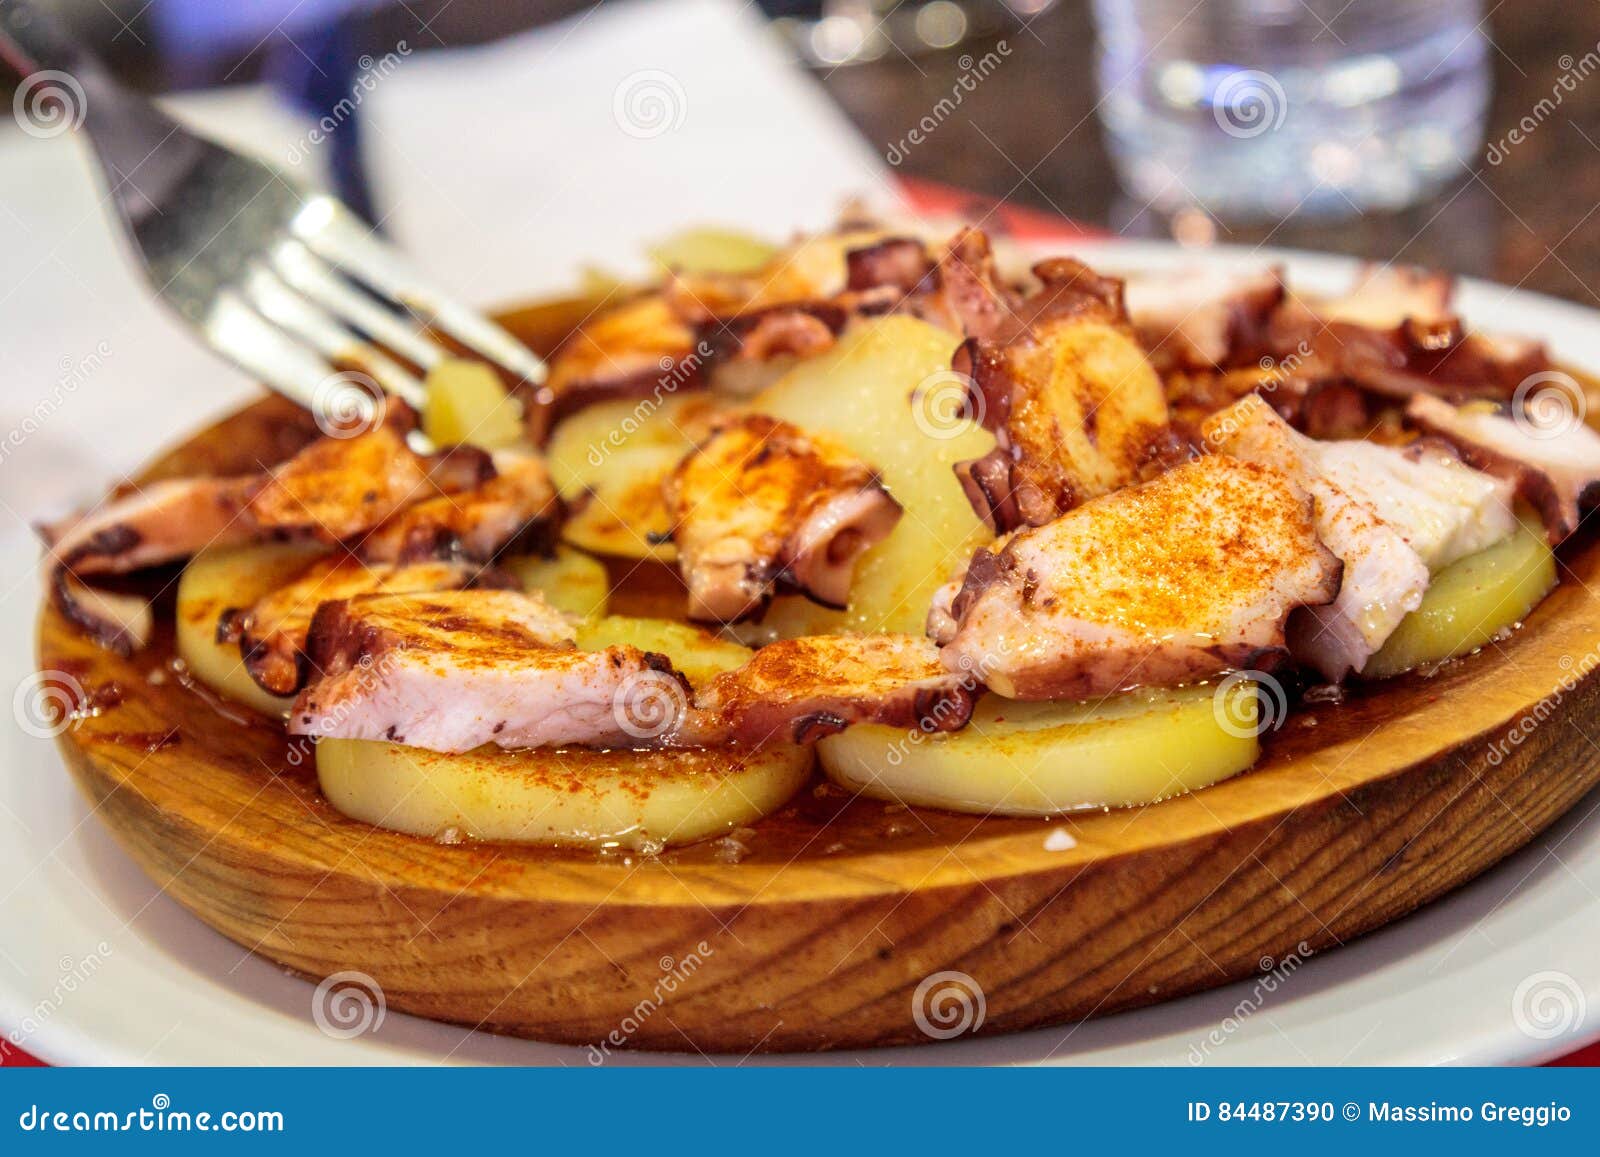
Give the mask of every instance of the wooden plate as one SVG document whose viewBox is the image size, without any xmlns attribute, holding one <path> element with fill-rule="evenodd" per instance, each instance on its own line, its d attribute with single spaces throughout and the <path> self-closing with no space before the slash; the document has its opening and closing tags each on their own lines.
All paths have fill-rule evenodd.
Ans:
<svg viewBox="0 0 1600 1157">
<path fill-rule="evenodd" d="M 74 689 L 87 717 L 60 737 L 71 773 L 129 853 L 170 895 L 235 942 L 312 978 L 358 971 L 380 986 L 388 1007 L 508 1034 L 601 1047 L 738 1052 L 884 1045 L 1015 1030 L 1131 1008 L 1231 981 L 1341 943 L 1399 917 L 1470 879 L 1527 842 L 1600 780 L 1600 752 L 1574 724 L 1595 710 L 1600 618 L 1600 550 L 1587 534 L 1562 552 L 1563 582 L 1512 638 L 1434 673 L 1294 713 L 1253 771 L 1200 793 L 1140 809 L 1035 821 L 967 817 L 853 799 L 820 783 L 744 838 L 742 859 L 713 843 L 645 859 L 498 845 L 445 846 L 345 820 L 318 795 L 309 749 L 270 722 L 189 688 L 173 669 L 169 634 L 130 661 L 105 653 L 46 608 L 40 625 L 39 668 Z M 266 399 L 202 433 L 152 466 L 148 476 L 248 468 L 283 458 L 316 432 L 291 406 Z M 643 588 L 655 600 L 670 583 Z"/>
</svg>

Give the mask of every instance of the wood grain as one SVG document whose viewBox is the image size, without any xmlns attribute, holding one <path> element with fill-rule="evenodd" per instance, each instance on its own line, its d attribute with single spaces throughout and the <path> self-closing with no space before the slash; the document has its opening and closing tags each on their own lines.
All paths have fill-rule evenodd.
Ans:
<svg viewBox="0 0 1600 1157">
<path fill-rule="evenodd" d="M 60 740 L 73 776 L 127 851 L 175 899 L 239 944 L 313 978 L 356 969 L 378 980 L 390 1008 L 505 1033 L 576 1044 L 736 1053 L 926 1042 L 913 1002 L 921 982 L 937 972 L 964 972 L 983 995 L 982 1033 L 1005 1032 L 1143 1005 L 1247 976 L 1293 953 L 1320 952 L 1400 917 L 1470 879 L 1530 840 L 1600 780 L 1600 755 L 1576 724 L 1594 714 L 1600 622 L 1600 551 L 1587 534 L 1562 554 L 1563 583 L 1512 638 L 1437 672 L 1294 713 L 1254 771 L 1200 793 L 1145 808 L 1044 822 L 966 817 L 855 800 L 821 783 L 745 837 L 744 859 L 727 863 L 712 846 L 683 849 L 656 860 L 507 846 L 445 846 L 364 826 L 337 815 L 317 793 L 308 747 L 243 709 L 218 708 L 175 675 L 169 635 L 129 661 L 100 650 L 47 608 L 40 619 L 39 667 L 80 689 L 84 712 Z M 269 399 L 234 416 L 154 464 L 152 474 L 270 462 L 312 433 L 290 408 Z M 1061 827 L 1076 845 L 1048 851 L 1045 838 Z M 652 575 L 649 598 L 670 588 Z"/>
</svg>

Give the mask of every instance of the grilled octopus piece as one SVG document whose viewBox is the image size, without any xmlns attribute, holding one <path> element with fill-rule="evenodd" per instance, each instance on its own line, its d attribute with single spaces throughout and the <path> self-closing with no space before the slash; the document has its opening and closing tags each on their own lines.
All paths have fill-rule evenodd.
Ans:
<svg viewBox="0 0 1600 1157">
<path fill-rule="evenodd" d="M 320 603 L 368 593 L 417 593 L 454 589 L 518 587 L 512 576 L 486 565 L 513 544 L 545 539 L 562 509 L 542 459 L 522 452 L 500 451 L 496 453 L 497 475 L 475 489 L 429 499 L 404 510 L 356 542 L 354 551 L 312 563 L 300 577 L 247 607 L 226 610 L 218 626 L 217 641 L 238 641 L 246 667 L 259 684 L 275 694 L 288 695 L 299 689 L 306 676 L 304 649 L 311 616 Z"/>
<path fill-rule="evenodd" d="M 1543 344 L 1521 339 L 1467 334 L 1452 305 L 1453 278 L 1405 267 L 1367 266 L 1350 292 L 1340 297 L 1316 302 L 1287 300 L 1270 323 L 1269 346 L 1291 381 L 1291 394 L 1333 380 L 1346 380 L 1375 398 L 1406 400 L 1416 394 L 1429 394 L 1457 403 L 1472 399 L 1507 399 L 1529 375 L 1548 370 L 1551 364 Z"/>
<path fill-rule="evenodd" d="M 80 575 L 118 574 L 180 560 L 207 546 L 284 538 L 339 542 L 360 535 L 409 506 L 438 495 L 468 489 L 495 475 L 489 456 L 471 447 L 454 447 L 433 455 L 417 455 L 404 442 L 410 421 L 392 421 L 353 438 L 320 438 L 272 470 L 232 477 L 195 477 L 164 480 L 116 495 L 90 513 L 44 528 L 51 562 Z"/>
<path fill-rule="evenodd" d="M 933 268 L 919 284 L 921 291 L 906 301 L 906 309 L 915 316 L 967 339 L 1002 340 L 1018 330 L 1016 312 L 1022 296 L 1000 276 L 988 236 L 983 231 L 966 227 L 951 240 Z"/>
<path fill-rule="evenodd" d="M 1129 280 L 1129 310 L 1165 377 L 1177 425 L 1193 430 L 1208 416 L 1249 392 L 1261 392 L 1296 429 L 1320 439 L 1364 437 L 1387 406 L 1426 393 L 1457 404 L 1472 399 L 1508 400 L 1529 376 L 1548 371 L 1552 365 L 1543 344 L 1524 338 L 1467 333 L 1452 304 L 1453 280 L 1448 276 L 1401 266 L 1366 266 L 1348 292 L 1332 298 L 1308 299 L 1279 293 L 1272 302 L 1268 270 L 1256 273 L 1254 287 L 1244 274 L 1139 275 Z"/>
<path fill-rule="evenodd" d="M 1119 282 L 1103 278 L 1076 261 L 1055 258 L 1033 268 L 1042 287 L 1012 308 L 1004 321 L 986 326 L 992 337 L 971 337 L 958 349 L 951 367 L 969 381 L 969 407 L 984 427 L 996 433 L 997 447 L 983 458 L 957 464 L 956 472 L 977 514 L 998 531 L 1045 524 L 1083 502 L 1132 483 L 1164 447 L 1170 423 L 1163 385 L 1128 328 Z"/>
<path fill-rule="evenodd" d="M 902 297 L 931 289 L 929 281 L 935 265 L 922 241 L 913 238 L 893 237 L 847 252 L 846 257 L 847 282 L 846 293 L 857 295 L 859 301 L 871 295 L 876 302 L 890 302 L 894 296 Z"/>
<path fill-rule="evenodd" d="M 586 320 L 552 357 L 547 385 L 552 397 L 549 413 L 552 422 L 598 401 L 647 396 L 658 391 L 700 388 L 712 384 L 741 397 L 753 394 L 783 371 L 793 358 L 826 350 L 852 315 L 885 311 L 905 294 L 901 289 L 860 272 L 871 256 L 856 257 L 887 245 L 878 231 L 847 231 L 804 240 L 785 250 L 760 269 L 741 273 L 669 273 L 660 289 L 635 296 Z"/>
<path fill-rule="evenodd" d="M 458 446 L 433 455 L 419 455 L 406 446 L 405 435 L 415 425 L 415 415 L 403 405 L 391 404 L 383 424 L 354 438 L 321 438 L 271 470 L 247 475 L 169 479 L 118 494 L 91 512 L 42 529 L 48 548 L 45 561 L 52 597 L 61 612 L 112 649 L 127 653 L 148 637 L 148 612 L 128 597 L 93 590 L 81 581 L 84 577 L 120 574 L 181 560 L 205 547 L 277 539 L 335 542 L 357 537 L 408 506 L 441 494 L 471 488 L 495 474 L 490 458 L 480 450 Z"/>
<path fill-rule="evenodd" d="M 1556 407 L 1556 413 L 1543 412 L 1537 401 L 1508 409 L 1480 403 L 1456 407 L 1432 396 L 1420 395 L 1410 401 L 1405 415 L 1413 424 L 1449 443 L 1467 463 L 1512 485 L 1517 495 L 1539 511 L 1551 545 L 1558 544 L 1576 530 L 1585 510 L 1600 502 L 1600 435 L 1583 423 L 1573 410 Z"/>
<path fill-rule="evenodd" d="M 684 708 L 688 685 L 666 657 L 619 645 L 592 652 L 576 649 L 571 622 L 537 595 L 506 591 L 449 591 L 424 594 L 378 594 L 322 604 L 313 616 L 307 643 L 308 666 L 321 675 L 299 694 L 288 719 L 292 734 L 391 741 L 443 752 L 463 752 L 490 743 L 505 747 L 585 745 L 638 746 L 641 730 L 630 716 L 630 695 L 662 696 Z"/>
<path fill-rule="evenodd" d="M 1314 443 L 1293 431 L 1264 401 L 1252 396 L 1213 416 L 1205 425 L 1206 438 L 1219 452 L 1281 470 L 1313 497 L 1316 534 L 1344 566 L 1337 596 L 1331 603 L 1298 609 L 1291 617 L 1288 638 L 1296 660 L 1315 667 L 1329 682 L 1340 682 L 1349 672 L 1359 672 L 1410 612 L 1419 606 L 1431 578 L 1427 565 L 1398 530 L 1323 474 Z"/>
<path fill-rule="evenodd" d="M 243 661 L 252 678 L 267 691 L 282 696 L 296 693 L 316 671 L 307 669 L 307 638 L 315 611 L 323 604 L 369 594 L 416 594 L 473 588 L 486 589 L 516 588 L 517 582 L 506 573 L 460 559 L 369 564 L 344 553 L 314 562 L 297 578 L 246 607 L 225 609 L 218 622 L 217 642 L 238 642 Z"/>
<path fill-rule="evenodd" d="M 604 309 L 578 327 L 551 357 L 545 387 L 551 396 L 545 416 L 550 425 L 588 406 L 606 401 L 647 397 L 657 390 L 673 391 L 704 385 L 702 359 L 696 355 L 695 324 L 685 320 L 662 295 L 652 292 Z"/>
<path fill-rule="evenodd" d="M 1026 529 L 975 553 L 963 577 L 938 594 L 928 622 L 947 670 L 968 673 L 1004 696 L 1027 699 L 1086 699 L 1141 685 L 1162 686 L 1197 680 L 1231 669 L 1268 668 L 1287 658 L 1284 623 L 1293 608 L 1332 602 L 1339 590 L 1341 565 L 1316 536 L 1312 498 L 1279 470 L 1210 454 L 1145 483 L 1099 498 L 1042 527 Z"/>
<path fill-rule="evenodd" d="M 867 635 L 863 636 L 811 636 L 775 642 L 761 648 L 747 665 L 720 674 L 698 692 L 676 737 L 677 742 L 708 744 L 730 741 L 756 746 L 774 739 L 807 744 L 856 723 L 879 723 L 927 732 L 957 730 L 969 720 L 978 689 L 974 680 L 943 669 L 936 649 L 928 640 L 906 635 Z"/>
<path fill-rule="evenodd" d="M 261 531 L 337 544 L 359 536 L 408 507 L 435 496 L 473 489 L 494 476 L 494 465 L 488 453 L 470 446 L 453 446 L 430 455 L 418 455 L 404 441 L 415 419 L 406 409 L 404 421 L 388 421 L 369 432 L 348 439 L 322 438 L 266 474 L 247 505 L 246 515 Z M 390 411 L 402 410 L 391 403 Z"/>
<path fill-rule="evenodd" d="M 778 589 L 795 590 L 824 605 L 841 607 L 846 603 L 855 562 L 863 552 L 888 535 L 900 518 L 901 507 L 885 490 L 875 471 L 833 442 L 768 416 L 751 414 L 722 421 L 708 438 L 687 456 L 666 482 L 666 496 L 682 573 L 688 589 L 690 618 L 727 623 L 758 615 Z"/>
<path fill-rule="evenodd" d="M 850 316 L 844 308 L 829 301 L 780 305 L 705 322 L 697 328 L 697 349 L 705 382 L 732 397 L 752 397 L 783 375 L 797 360 L 818 355 L 832 347 Z"/>
<path fill-rule="evenodd" d="M 1144 273 L 1126 278 L 1124 291 L 1128 316 L 1154 362 L 1161 370 L 1184 369 L 1204 370 L 1256 360 L 1264 344 L 1269 320 L 1286 295 L 1280 268 L 1233 271 L 1207 266 L 1198 268 Z"/>
<path fill-rule="evenodd" d="M 459 558 L 486 563 L 514 544 L 543 545 L 565 512 L 542 457 L 519 451 L 503 450 L 493 453 L 494 476 L 473 488 L 444 494 L 410 505 L 360 538 L 357 548 L 361 558 L 377 563 L 408 563 L 426 559 Z"/>
<path fill-rule="evenodd" d="M 725 743 L 810 742 L 858 721 L 932 730 L 952 730 L 966 723 L 977 688 L 971 677 L 944 671 L 931 644 L 909 636 L 821 636 L 773 643 L 742 668 L 716 676 L 697 696 L 666 657 L 624 645 L 590 653 L 574 648 L 571 624 L 536 596 L 494 591 L 368 596 L 321 604 L 313 619 L 308 645 L 309 664 L 320 676 L 301 693 L 290 714 L 289 730 L 296 734 L 385 740 L 446 752 L 466 751 L 490 743 L 505 747 L 559 746 L 694 746 Z"/>
</svg>

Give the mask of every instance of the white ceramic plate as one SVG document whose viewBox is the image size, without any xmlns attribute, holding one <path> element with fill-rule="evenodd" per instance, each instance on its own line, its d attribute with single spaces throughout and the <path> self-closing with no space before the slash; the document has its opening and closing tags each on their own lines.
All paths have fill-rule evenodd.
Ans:
<svg viewBox="0 0 1600 1157">
<path fill-rule="evenodd" d="M 1533 1062 L 1565 1054 L 1600 1034 L 1600 798 L 1597 792 L 1516 856 L 1444 900 L 1354 944 L 1300 963 L 1278 984 L 1243 983 L 1113 1018 L 996 1038 L 959 1040 L 932 1047 L 804 1058 L 808 1063 L 1025 1064 L 1396 1064 Z M 0 727 L 0 1030 L 46 1061 L 79 1064 L 588 1063 L 585 1050 L 493 1037 L 390 1013 L 375 1030 L 347 1040 L 320 1031 L 311 1017 L 313 988 L 214 933 L 157 890 L 121 852 L 78 797 L 49 740 Z M 1546 298 L 1477 282 L 1462 288 L 1466 316 L 1498 330 L 1539 334 L 1563 360 L 1600 368 L 1600 314 Z M 36 584 L 24 580 L 0 602 L 0 688 L 22 687 L 31 670 Z M 1324 256 L 1211 252 L 1204 259 L 1254 264 L 1285 260 L 1296 285 L 1335 290 L 1352 276 L 1354 263 Z M 1162 245 L 1077 246 L 1104 269 L 1192 263 L 1200 256 Z M 36 547 L 15 523 L 0 538 L 0 571 L 12 585 L 31 568 Z M 159 414 L 123 434 L 151 452 L 180 431 L 161 427 Z M 620 1056 L 612 1064 L 661 1063 L 660 1056 Z M 785 1063 L 785 1058 L 751 1058 L 749 1063 Z"/>
</svg>

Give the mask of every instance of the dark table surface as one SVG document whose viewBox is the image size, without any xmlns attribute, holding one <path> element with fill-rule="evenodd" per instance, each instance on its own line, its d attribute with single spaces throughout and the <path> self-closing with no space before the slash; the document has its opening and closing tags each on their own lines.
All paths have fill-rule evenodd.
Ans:
<svg viewBox="0 0 1600 1157">
<path fill-rule="evenodd" d="M 1429 202 L 1401 212 L 1336 222 L 1296 221 L 1217 228 L 1217 241 L 1335 251 L 1384 260 L 1395 258 L 1493 279 L 1600 307 L 1600 74 L 1591 74 L 1499 165 L 1484 163 Z M 936 142 L 912 151 L 900 171 L 1032 205 L 1134 237 L 1170 237 L 1170 223 L 1130 202 L 1119 190 L 1094 112 L 1093 37 L 1085 4 L 1066 0 L 1022 30 L 1006 35 L 1010 55 L 937 130 Z M 1580 59 L 1600 42 L 1600 4 L 1593 0 L 1528 0 L 1495 5 L 1488 24 L 1496 87 L 1487 138 L 1497 140 L 1552 93 L 1565 55 Z M 961 72 L 956 53 L 909 61 L 899 57 L 833 71 L 822 79 L 826 87 L 880 150 L 901 138 L 953 84 Z"/>
</svg>

